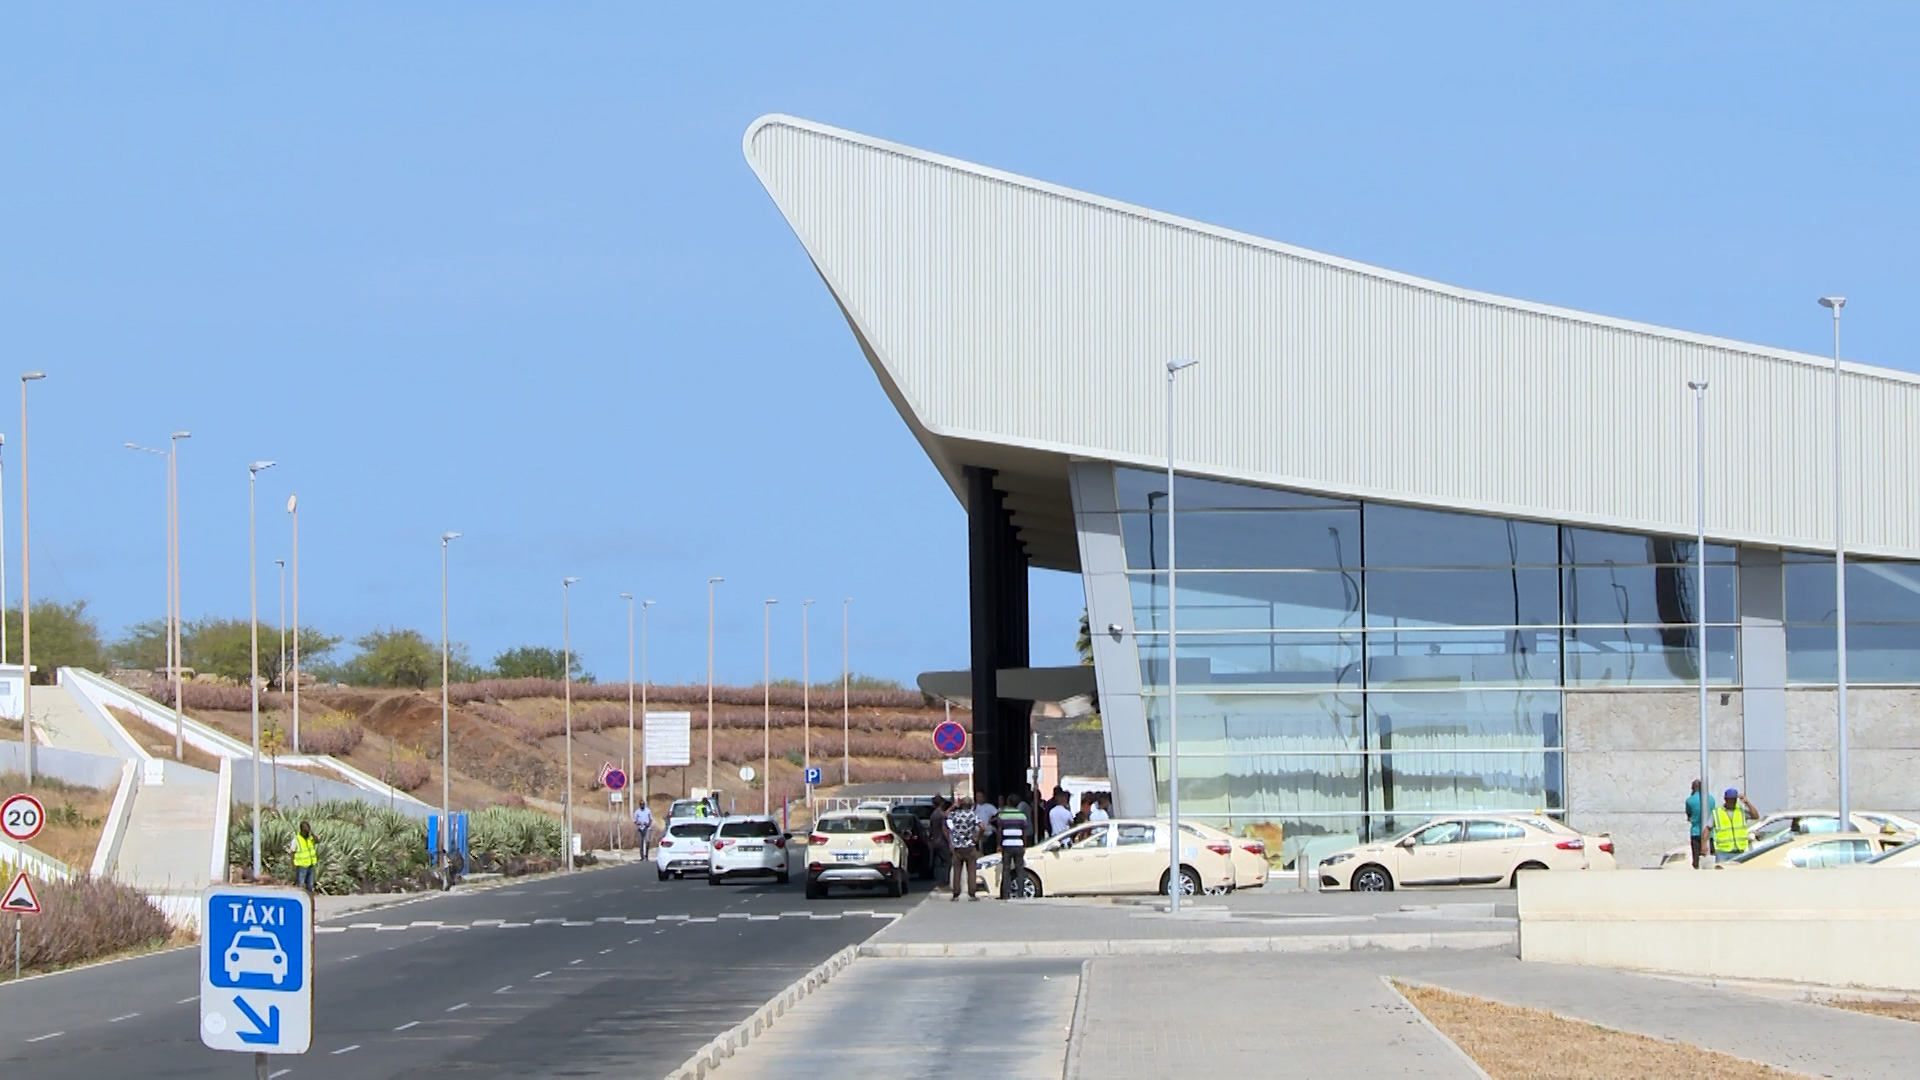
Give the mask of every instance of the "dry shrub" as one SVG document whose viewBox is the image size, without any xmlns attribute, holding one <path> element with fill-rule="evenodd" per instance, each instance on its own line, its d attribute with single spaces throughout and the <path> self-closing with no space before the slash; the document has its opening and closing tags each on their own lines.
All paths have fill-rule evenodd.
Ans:
<svg viewBox="0 0 1920 1080">
<path fill-rule="evenodd" d="M 344 757 L 357 747 L 364 737 L 364 729 L 354 714 L 343 712 L 305 718 L 300 731 L 300 752 Z"/>
<path fill-rule="evenodd" d="M 409 750 L 402 753 L 393 764 L 390 775 L 385 779 L 389 785 L 402 791 L 411 792 L 425 785 L 431 777 L 431 768 L 424 756 L 416 751 Z"/>
<path fill-rule="evenodd" d="M 170 927 L 164 914 L 139 893 L 112 880 L 83 877 L 68 881 L 35 881 L 35 887 L 43 912 L 22 922 L 21 964 L 25 969 L 67 967 L 135 947 L 159 944 L 169 937 Z M 13 934 L 0 934 L 0 967 L 11 969 L 15 960 Z M 12 868 L 0 865 L 8 882 L 13 878 Z"/>
<path fill-rule="evenodd" d="M 486 680 L 449 687 L 451 699 L 457 703 L 488 700 L 508 700 L 563 696 L 564 685 L 558 680 L 531 678 L 506 680 Z M 852 690 L 848 695 L 848 704 L 861 707 L 922 708 L 927 700 L 917 689 L 895 690 Z M 648 704 L 705 704 L 708 692 L 706 685 L 651 685 L 647 687 Z M 627 683 L 573 684 L 572 695 L 576 701 L 626 701 L 629 693 Z M 713 691 L 714 701 L 734 705 L 761 705 L 763 698 L 762 687 L 756 686 L 716 686 Z M 803 689 L 797 686 L 776 686 L 772 688 L 772 703 L 785 707 L 799 708 L 803 703 Z M 830 700 L 837 705 L 842 699 L 838 683 L 813 687 L 814 706 L 821 707 Z"/>
</svg>

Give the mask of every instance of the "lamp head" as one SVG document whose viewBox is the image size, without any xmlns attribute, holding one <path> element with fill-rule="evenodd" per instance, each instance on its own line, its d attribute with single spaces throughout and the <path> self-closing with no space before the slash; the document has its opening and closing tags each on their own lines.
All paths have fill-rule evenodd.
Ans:
<svg viewBox="0 0 1920 1080">
<path fill-rule="evenodd" d="M 1706 381 L 1690 381 L 1687 384 L 1688 388 L 1698 392 L 1704 392 L 1710 384 Z"/>
<path fill-rule="evenodd" d="M 648 607 L 655 605 L 657 601 L 653 599 L 645 599 L 641 601 L 641 606 L 643 610 Z"/>
<path fill-rule="evenodd" d="M 619 598 L 626 600 L 630 602 L 634 599 L 634 595 L 629 592 L 623 592 L 618 594 Z"/>
<path fill-rule="evenodd" d="M 171 434 L 170 438 L 175 440 L 191 438 L 191 433 L 187 431 L 178 431 Z"/>
<path fill-rule="evenodd" d="M 709 585 L 722 582 L 726 579 L 719 576 L 711 576 L 709 579 Z"/>
<path fill-rule="evenodd" d="M 1199 361 L 1196 359 L 1173 359 L 1166 362 L 1166 369 L 1170 376 L 1189 367 L 1196 365 Z"/>
<path fill-rule="evenodd" d="M 44 372 L 36 370 L 26 372 L 21 375 L 21 379 L 23 382 L 40 380 L 46 377 Z"/>
<path fill-rule="evenodd" d="M 276 558 L 272 561 L 278 566 L 284 568 L 286 564 L 286 560 L 282 558 Z"/>
<path fill-rule="evenodd" d="M 771 605 L 779 603 L 778 599 L 772 598 L 768 598 L 765 602 L 766 605 Z"/>
<path fill-rule="evenodd" d="M 250 474 L 256 475 L 260 472 L 275 466 L 277 463 L 273 461 L 257 461 L 252 463 L 248 466 Z"/>
<path fill-rule="evenodd" d="M 1847 299 L 1843 296 L 1831 295 L 1819 297 L 1818 303 L 1822 306 L 1833 310 L 1837 318 L 1841 308 L 1845 306 Z"/>
<path fill-rule="evenodd" d="M 461 537 L 463 534 L 457 531 L 450 531 L 443 533 L 441 538 L 444 545 L 448 543 L 453 539 Z"/>
<path fill-rule="evenodd" d="M 563 588 L 567 587 L 574 583 L 577 583 L 581 578 L 573 576 L 563 578 Z"/>
</svg>

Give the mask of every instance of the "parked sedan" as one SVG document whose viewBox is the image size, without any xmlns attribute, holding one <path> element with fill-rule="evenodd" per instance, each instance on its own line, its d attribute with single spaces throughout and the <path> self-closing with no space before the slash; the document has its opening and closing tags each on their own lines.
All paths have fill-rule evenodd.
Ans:
<svg viewBox="0 0 1920 1080">
<path fill-rule="evenodd" d="M 1839 814 L 1832 809 L 1816 810 L 1784 811 L 1765 816 L 1752 826 L 1749 833 L 1751 848 L 1757 848 L 1784 836 L 1834 834 L 1839 832 Z M 1884 834 L 1901 833 L 1912 835 L 1920 832 L 1920 822 L 1892 813 L 1867 810 L 1854 810 L 1850 815 L 1855 832 Z M 1688 847 L 1676 847 L 1665 851 L 1659 864 L 1660 869 L 1691 869 L 1691 853 Z"/>
<path fill-rule="evenodd" d="M 1867 861 L 1866 865 L 1889 868 L 1920 868 L 1920 840 L 1908 840 L 1908 842 L 1887 850 Z"/>
<path fill-rule="evenodd" d="M 1165 894 L 1171 877 L 1167 822 L 1117 820 L 1084 824 L 1028 849 L 1024 870 L 1010 892 L 1018 897 L 1071 894 Z M 1188 832 L 1182 845 L 1180 886 L 1183 896 L 1228 889 L 1234 879 L 1231 840 L 1214 840 Z M 979 869 L 988 891 L 999 894 L 1002 857 L 994 854 L 981 860 Z"/>
<path fill-rule="evenodd" d="M 1613 842 L 1608 834 L 1585 835 L 1543 815 L 1466 814 L 1436 818 L 1387 841 L 1352 847 L 1326 856 L 1317 867 L 1322 887 L 1358 891 L 1385 891 L 1408 887 L 1517 885 L 1517 873 L 1527 870 L 1614 870 Z"/>
<path fill-rule="evenodd" d="M 1716 862 L 1715 869 L 1822 869 L 1865 863 L 1883 853 L 1895 850 L 1912 837 L 1905 834 L 1866 833 L 1798 835 L 1784 833 L 1767 843 L 1754 846 L 1744 853 L 1727 860 Z"/>
<path fill-rule="evenodd" d="M 1237 837 L 1213 826 L 1182 821 L 1182 830 L 1190 830 L 1210 841 L 1227 843 L 1230 847 L 1230 860 L 1234 874 L 1233 888 L 1240 889 L 1263 887 L 1266 883 L 1271 869 L 1266 857 L 1266 848 L 1263 841 L 1249 837 Z"/>
<path fill-rule="evenodd" d="M 889 896 L 898 897 L 908 892 L 907 848 L 902 838 L 894 831 L 888 818 L 881 809 L 826 812 L 817 818 L 808 841 L 806 891 L 807 899 L 825 899 L 831 885 L 867 888 L 882 887 Z"/>
</svg>

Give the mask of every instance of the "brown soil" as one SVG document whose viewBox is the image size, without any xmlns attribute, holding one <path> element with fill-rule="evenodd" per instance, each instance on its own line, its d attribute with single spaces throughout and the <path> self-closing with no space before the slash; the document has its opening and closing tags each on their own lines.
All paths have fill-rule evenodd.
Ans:
<svg viewBox="0 0 1920 1080">
<path fill-rule="evenodd" d="M 0 773 L 0 790 L 7 794 L 26 793 L 35 796 L 47 810 L 47 821 L 41 832 L 29 845 L 83 873 L 90 868 L 115 792 L 68 784 L 39 775 L 31 787 L 26 785 L 24 775 L 17 773 Z"/>
<path fill-rule="evenodd" d="M 152 755 L 169 760 L 179 760 L 192 767 L 215 773 L 219 771 L 219 757 L 183 742 L 184 757 L 175 758 L 175 742 L 170 734 L 128 711 L 109 705 L 108 710 L 129 734 Z"/>
<path fill-rule="evenodd" d="M 1915 1022 L 1920 1022 L 1920 1001 L 1887 1001 L 1852 999 L 1838 999 L 1822 1002 L 1830 1006 L 1873 1015 Z"/>
<path fill-rule="evenodd" d="M 23 726 L 20 721 L 0 718 L 0 738 L 16 741 L 20 741 L 23 737 Z"/>
<path fill-rule="evenodd" d="M 1515 1007 L 1442 990 L 1395 984 L 1406 997 L 1495 1080 L 1558 1080 L 1565 1077 L 1612 1078 L 1684 1076 L 1697 1080 L 1773 1080 L 1803 1075 L 1685 1044 L 1608 1029 L 1539 1010 Z"/>
</svg>

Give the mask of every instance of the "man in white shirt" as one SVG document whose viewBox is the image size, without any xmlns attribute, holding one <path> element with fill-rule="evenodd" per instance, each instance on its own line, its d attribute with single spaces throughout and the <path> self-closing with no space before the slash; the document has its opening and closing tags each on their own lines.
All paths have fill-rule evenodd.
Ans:
<svg viewBox="0 0 1920 1080">
<path fill-rule="evenodd" d="M 1108 798 L 1103 796 L 1095 799 L 1089 813 L 1089 821 L 1106 821 L 1110 819 L 1110 813 L 1108 809 Z"/>
<path fill-rule="evenodd" d="M 1071 826 L 1072 814 L 1068 807 L 1068 798 L 1063 789 L 1056 793 L 1047 812 L 1049 832 L 1051 836 L 1057 836 L 1067 831 Z"/>
</svg>

